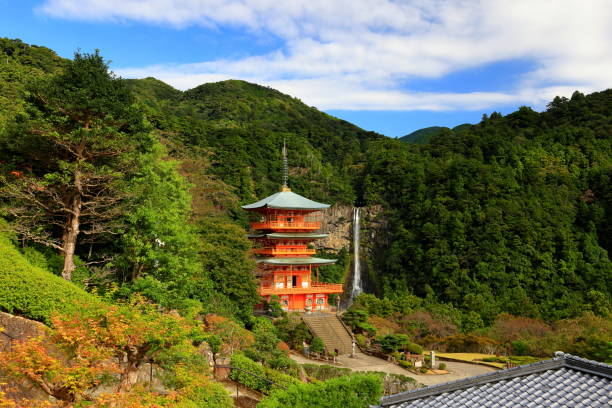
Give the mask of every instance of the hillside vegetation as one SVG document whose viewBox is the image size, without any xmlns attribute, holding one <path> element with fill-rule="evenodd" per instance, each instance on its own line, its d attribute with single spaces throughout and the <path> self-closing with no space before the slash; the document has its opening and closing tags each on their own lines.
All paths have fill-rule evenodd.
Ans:
<svg viewBox="0 0 612 408">
<path fill-rule="evenodd" d="M 423 144 L 428 143 L 435 137 L 438 137 L 455 132 L 459 132 L 465 130 L 470 129 L 471 125 L 466 123 L 466 124 L 459 125 L 451 129 L 447 127 L 434 126 L 425 128 L 419 129 L 407 135 L 398 138 L 398 140 L 409 143 Z"/>
<path fill-rule="evenodd" d="M 105 179 L 96 192 L 105 192 L 109 210 L 101 223 L 92 211 L 81 217 L 83 225 L 74 249 L 75 265 L 82 265 L 82 285 L 124 300 L 138 291 L 162 306 L 188 313 L 218 313 L 251 328 L 253 305 L 259 303 L 245 231 L 247 216 L 238 206 L 277 191 L 281 180 L 280 146 L 286 141 L 289 149 L 289 183 L 296 192 L 322 202 L 381 207 L 384 229 L 373 246 L 372 258 L 366 260 L 368 291 L 377 295 L 385 310 L 376 316 L 430 314 L 418 324 L 448 323 L 463 334 L 491 327 L 504 313 L 553 323 L 562 319 L 580 319 L 586 310 L 598 318 L 609 319 L 612 295 L 612 218 L 612 90 L 554 99 L 541 114 L 525 106 L 506 116 L 494 112 L 475 125 L 462 125 L 455 129 L 429 128 L 411 136 L 416 143 L 407 143 L 363 130 L 272 89 L 236 80 L 201 85 L 184 93 L 154 78 L 127 81 L 113 76 L 100 55 L 78 54 L 74 61 L 59 59 L 51 50 L 5 39 L 0 41 L 0 88 L 0 182 L 3 216 L 20 230 L 23 245 L 39 252 L 54 274 L 63 273 L 56 250 L 44 250 L 43 244 L 61 246 L 67 224 L 65 207 L 42 210 L 40 198 L 75 198 L 65 191 L 75 192 L 76 173 Z M 63 150 L 68 138 L 73 142 L 91 133 L 78 114 L 82 102 L 92 103 L 100 116 L 96 130 L 113 138 L 84 139 L 84 145 L 109 148 L 84 165 Z M 69 96 L 76 115 L 66 116 L 62 96 Z M 107 99 L 82 96 L 96 95 L 101 85 Z"/>
<path fill-rule="evenodd" d="M 501 312 L 553 320 L 576 316 L 586 309 L 605 314 L 610 308 L 612 265 L 610 261 L 611 240 L 612 112 L 612 89 L 585 96 L 576 91 L 570 100 L 556 97 L 545 112 L 538 113 L 525 106 L 505 117 L 495 113 L 469 129 L 433 137 L 430 143 L 422 145 L 406 144 L 391 140 L 377 142 L 371 147 L 366 167 L 365 194 L 367 202 L 384 204 L 390 226 L 387 239 L 379 241 L 378 256 L 373 260 L 371 280 L 378 294 L 391 297 L 409 292 L 423 298 L 432 298 L 467 312 L 474 312 L 487 325 Z"/>
<path fill-rule="evenodd" d="M 4 233 L 0 232 L 0 283 L 0 310 L 48 323 L 52 313 L 70 310 L 74 302 L 94 302 L 94 297 L 74 284 L 66 281 L 60 277 L 56 276 L 40 267 L 32 264 L 15 247 Z"/>
<path fill-rule="evenodd" d="M 211 152 L 212 173 L 231 186 L 241 200 L 247 201 L 273 193 L 277 190 L 282 177 L 281 170 L 280 146 L 287 141 L 292 186 L 301 193 L 326 202 L 352 203 L 357 199 L 360 170 L 369 141 L 383 139 L 381 135 L 365 131 L 347 122 L 330 116 L 304 104 L 296 99 L 272 89 L 243 81 L 233 80 L 201 85 L 185 92 L 180 92 L 153 78 L 140 79 L 127 82 L 148 109 L 147 114 L 161 136 L 181 145 L 206 149 Z"/>
</svg>

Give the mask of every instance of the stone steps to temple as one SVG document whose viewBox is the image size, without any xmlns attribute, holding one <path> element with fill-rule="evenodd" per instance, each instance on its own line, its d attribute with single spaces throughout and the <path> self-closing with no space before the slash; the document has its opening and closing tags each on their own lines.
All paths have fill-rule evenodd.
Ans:
<svg viewBox="0 0 612 408">
<path fill-rule="evenodd" d="M 323 342 L 328 353 L 338 350 L 339 355 L 348 354 L 352 353 L 352 345 L 353 341 L 351 335 L 336 315 L 331 314 L 327 315 L 304 315 L 302 318 L 305 323 L 309 328 L 311 332 L 315 337 L 319 337 Z"/>
</svg>

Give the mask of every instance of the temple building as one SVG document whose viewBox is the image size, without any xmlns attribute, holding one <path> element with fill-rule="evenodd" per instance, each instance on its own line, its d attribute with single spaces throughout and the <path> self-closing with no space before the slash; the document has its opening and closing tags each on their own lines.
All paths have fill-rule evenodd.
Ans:
<svg viewBox="0 0 612 408">
<path fill-rule="evenodd" d="M 255 203 L 242 206 L 243 209 L 258 214 L 259 219 L 250 225 L 254 233 L 248 236 L 255 242 L 253 252 L 258 256 L 256 273 L 259 278 L 259 294 L 269 303 L 276 295 L 282 308 L 287 311 L 320 311 L 329 310 L 329 294 L 342 294 L 342 284 L 319 283 L 318 278 L 318 266 L 332 264 L 337 260 L 313 257 L 316 252 L 312 245 L 315 240 L 328 236 L 318 232 L 322 225 L 317 216 L 330 205 L 316 202 L 294 193 L 287 187 L 285 174 L 285 181 L 280 191 Z"/>
</svg>

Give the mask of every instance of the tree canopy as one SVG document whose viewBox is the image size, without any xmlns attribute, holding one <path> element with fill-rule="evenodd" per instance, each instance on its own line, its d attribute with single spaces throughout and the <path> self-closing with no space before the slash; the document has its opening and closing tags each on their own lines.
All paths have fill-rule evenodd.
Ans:
<svg viewBox="0 0 612 408">
<path fill-rule="evenodd" d="M 124 82 L 114 77 L 97 51 L 93 54 L 76 53 L 74 58 L 60 74 L 39 79 L 27 87 L 26 108 L 24 113 L 18 116 L 9 128 L 5 143 L 15 170 L 1 191 L 9 199 L 7 210 L 14 219 L 13 225 L 24 238 L 53 247 L 64 255 L 63 277 L 70 281 L 75 267 L 74 258 L 76 247 L 82 236 L 93 242 L 105 235 L 117 232 L 113 223 L 128 201 L 121 184 L 133 174 L 138 153 L 148 150 L 152 144 L 141 113 L 134 106 L 134 98 Z"/>
</svg>

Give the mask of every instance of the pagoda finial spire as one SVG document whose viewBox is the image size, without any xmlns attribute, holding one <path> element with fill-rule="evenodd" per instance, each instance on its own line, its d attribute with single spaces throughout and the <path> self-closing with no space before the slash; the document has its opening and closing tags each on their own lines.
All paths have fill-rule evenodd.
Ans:
<svg viewBox="0 0 612 408">
<path fill-rule="evenodd" d="M 286 141 L 284 138 L 283 143 L 283 147 L 282 151 L 283 159 L 283 183 L 281 189 L 281 191 L 291 191 L 289 187 L 288 186 L 288 163 L 287 154 Z"/>
</svg>

